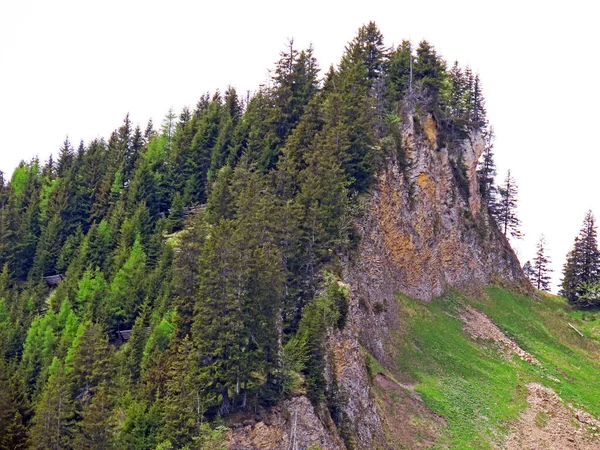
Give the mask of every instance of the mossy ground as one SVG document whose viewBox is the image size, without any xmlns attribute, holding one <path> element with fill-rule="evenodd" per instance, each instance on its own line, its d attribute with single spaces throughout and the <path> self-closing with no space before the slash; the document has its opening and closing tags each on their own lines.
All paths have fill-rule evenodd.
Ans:
<svg viewBox="0 0 600 450">
<path fill-rule="evenodd" d="M 427 304 L 402 296 L 397 297 L 402 311 L 402 329 L 398 336 L 397 365 L 390 371 L 402 382 L 413 384 L 427 406 L 445 419 L 447 424 L 434 445 L 439 448 L 481 449 L 501 446 L 510 428 L 527 405 L 527 383 L 534 381 L 554 389 L 564 401 L 587 411 L 596 417 L 600 417 L 600 313 L 572 311 L 561 297 L 540 294 L 537 300 L 493 286 L 477 298 L 468 298 L 456 292 Z M 483 312 L 511 339 L 541 362 L 540 366 L 528 363 L 515 356 L 510 361 L 495 343 L 474 338 L 464 330 L 460 312 L 469 305 Z M 568 326 L 569 322 L 585 334 L 584 339 Z"/>
</svg>

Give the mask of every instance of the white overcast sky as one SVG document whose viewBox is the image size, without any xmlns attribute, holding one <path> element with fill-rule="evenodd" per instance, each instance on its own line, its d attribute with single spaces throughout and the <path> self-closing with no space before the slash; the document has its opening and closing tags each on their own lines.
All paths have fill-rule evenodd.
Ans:
<svg viewBox="0 0 600 450">
<path fill-rule="evenodd" d="M 19 161 L 37 155 L 43 160 L 57 151 L 67 134 L 73 143 L 111 134 L 129 111 L 132 120 L 143 127 L 151 117 L 158 126 L 170 106 L 177 112 L 185 105 L 193 106 L 203 92 L 234 86 L 241 92 L 254 89 L 263 81 L 289 37 L 302 47 L 312 42 L 322 69 L 339 60 L 345 46 L 361 24 L 376 20 L 389 45 L 409 39 L 416 43 L 425 37 L 449 63 L 457 59 L 464 65 L 471 65 L 481 76 L 490 121 L 496 132 L 496 159 L 501 179 L 510 167 L 520 188 L 520 214 L 526 239 L 514 244 L 522 262 L 532 257 L 540 234 L 546 234 L 557 281 L 564 260 L 588 208 L 600 215 L 599 181 L 600 139 L 597 134 L 600 98 L 599 13 L 592 0 L 552 1 L 387 1 L 335 2 L 307 0 L 294 2 L 268 1 L 130 1 L 0 0 L 0 170 L 10 174 Z"/>
</svg>

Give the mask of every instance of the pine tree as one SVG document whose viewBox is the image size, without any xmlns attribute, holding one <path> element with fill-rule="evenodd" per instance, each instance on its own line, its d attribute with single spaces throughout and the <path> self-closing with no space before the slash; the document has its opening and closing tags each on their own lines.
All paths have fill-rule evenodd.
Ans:
<svg viewBox="0 0 600 450">
<path fill-rule="evenodd" d="M 600 253 L 597 242 L 597 230 L 596 221 L 592 211 L 588 211 L 579 234 L 575 239 L 573 248 L 567 256 L 567 260 L 563 268 L 563 276 L 560 294 L 566 297 L 571 304 L 582 307 L 586 307 L 595 306 L 596 302 L 592 301 L 585 295 L 587 290 L 600 281 Z"/>
<path fill-rule="evenodd" d="M 36 409 L 30 434 L 30 444 L 29 448 L 37 450 L 61 450 L 68 447 L 74 428 L 73 420 L 75 411 L 70 388 L 62 362 L 55 357 L 50 370 L 50 376 Z"/>
<path fill-rule="evenodd" d="M 395 102 L 399 101 L 408 94 L 412 86 L 412 74 L 413 58 L 412 47 L 410 41 L 404 40 L 402 43 L 390 56 L 389 66 L 387 74 L 387 78 L 389 94 L 389 100 Z"/>
<path fill-rule="evenodd" d="M 484 128 L 487 124 L 485 105 L 485 101 L 483 97 L 479 75 L 477 74 L 474 79 L 471 91 L 470 102 L 470 115 L 469 120 L 471 128 L 478 130 Z"/>
<path fill-rule="evenodd" d="M 273 78 L 274 85 L 270 96 L 274 106 L 269 121 L 274 133 L 274 138 L 267 137 L 269 145 L 261 159 L 260 163 L 265 171 L 275 166 L 282 146 L 299 121 L 307 104 L 316 93 L 318 86 L 317 78 L 319 69 L 311 47 L 300 52 L 294 47 L 293 40 L 289 40 L 287 50 L 282 52 L 280 60 L 276 63 L 275 74 Z"/>
<path fill-rule="evenodd" d="M 104 450 L 113 448 L 113 433 L 111 420 L 111 410 L 114 403 L 110 396 L 109 389 L 106 382 L 102 382 L 97 388 L 94 396 L 90 404 L 83 409 L 81 413 L 81 419 L 77 424 L 77 433 L 73 441 L 73 448 L 84 450 Z"/>
<path fill-rule="evenodd" d="M 477 172 L 481 194 L 489 209 L 493 214 L 496 208 L 497 204 L 496 192 L 497 190 L 494 183 L 496 174 L 496 169 L 494 159 L 494 142 L 495 136 L 492 127 L 488 130 L 485 130 L 483 134 L 485 145 L 481 160 L 478 166 Z"/>
<path fill-rule="evenodd" d="M 450 97 L 448 106 L 452 131 L 462 138 L 466 137 L 469 127 L 469 106 L 468 102 L 469 96 L 469 87 L 467 77 L 456 60 L 454 64 L 448 73 L 451 86 L 450 93 Z"/>
<path fill-rule="evenodd" d="M 197 369 L 193 353 L 194 349 L 188 335 L 184 339 L 171 341 L 170 356 L 167 370 L 166 395 L 164 399 L 164 414 L 159 437 L 159 441 L 168 441 L 182 447 L 189 442 L 199 427 L 206 408 L 206 399 L 200 395 L 199 383 L 195 382 L 195 377 Z"/>
<path fill-rule="evenodd" d="M 548 274 L 553 270 L 549 267 L 550 263 L 550 259 L 546 254 L 546 241 L 544 236 L 542 235 L 538 241 L 536 255 L 533 261 L 534 263 L 532 267 L 532 276 L 533 284 L 536 289 L 550 292 L 550 287 L 551 278 Z"/>
<path fill-rule="evenodd" d="M 514 179 L 509 170 L 502 186 L 498 188 L 499 197 L 496 208 L 493 212 L 496 220 L 504 236 L 511 236 L 518 239 L 522 238 L 522 234 L 520 230 L 521 223 L 516 214 L 518 189 Z"/>
<path fill-rule="evenodd" d="M 63 145 L 59 150 L 59 156 L 57 166 L 57 176 L 62 178 L 70 168 L 74 160 L 74 152 L 70 142 L 67 135 L 63 144 Z"/>
<path fill-rule="evenodd" d="M 324 101 L 324 111 L 325 123 L 323 133 L 331 137 L 330 132 L 334 135 L 338 152 L 336 156 L 337 162 L 342 164 L 352 188 L 359 191 L 365 190 L 369 184 L 373 173 L 376 115 L 375 100 L 370 94 L 371 85 L 367 77 L 368 69 L 361 58 L 355 59 L 352 42 L 347 49 L 339 69 L 332 81 L 334 87 Z"/>
<path fill-rule="evenodd" d="M 419 43 L 419 45 L 416 50 L 416 58 L 414 66 L 414 78 L 423 88 L 425 94 L 429 99 L 429 105 L 436 105 L 440 91 L 444 88 L 444 84 L 446 79 L 446 64 L 437 54 L 434 47 L 428 42 L 424 40 Z"/>
<path fill-rule="evenodd" d="M 387 50 L 384 46 L 383 37 L 375 22 L 371 22 L 360 27 L 355 38 L 348 44 L 344 55 L 340 64 L 340 70 L 343 71 L 347 68 L 357 64 L 363 65 L 367 69 L 366 78 L 371 86 L 373 81 L 383 75 L 384 70 L 387 62 Z"/>
<path fill-rule="evenodd" d="M 132 325 L 139 309 L 143 303 L 145 295 L 143 282 L 146 268 L 146 255 L 141 245 L 139 237 L 137 236 L 126 260 L 113 279 L 108 290 L 108 297 L 105 301 L 106 307 L 103 318 L 106 321 L 111 324 L 112 331 L 116 331 L 123 326 L 127 327 Z"/>
</svg>

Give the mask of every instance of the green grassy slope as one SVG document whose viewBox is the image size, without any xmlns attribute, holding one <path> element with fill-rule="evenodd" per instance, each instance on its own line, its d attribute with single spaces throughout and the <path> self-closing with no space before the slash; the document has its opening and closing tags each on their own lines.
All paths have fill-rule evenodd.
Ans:
<svg viewBox="0 0 600 450">
<path fill-rule="evenodd" d="M 563 298 L 542 295 L 540 299 L 533 299 L 498 288 L 490 288 L 483 294 L 474 299 L 455 293 L 427 304 L 402 296 L 398 298 L 402 312 L 402 330 L 398 334 L 397 366 L 392 370 L 393 376 L 405 383 L 413 384 L 429 408 L 446 419 L 447 425 L 435 445 L 442 448 L 479 449 L 490 448 L 501 443 L 507 434 L 511 423 L 518 419 L 520 413 L 527 405 L 527 383 L 534 381 L 554 389 L 563 400 L 589 412 L 596 417 L 600 417 L 600 314 L 570 311 Z M 496 344 L 487 340 L 475 339 L 464 330 L 460 312 L 469 305 L 487 314 L 502 331 L 522 348 L 539 360 L 541 366 L 528 363 L 517 357 L 507 359 Z M 585 334 L 584 339 L 569 327 L 570 322 Z"/>
</svg>

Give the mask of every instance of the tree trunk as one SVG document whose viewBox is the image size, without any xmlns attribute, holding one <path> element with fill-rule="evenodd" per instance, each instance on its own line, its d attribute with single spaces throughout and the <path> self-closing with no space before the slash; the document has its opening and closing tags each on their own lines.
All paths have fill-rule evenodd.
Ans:
<svg viewBox="0 0 600 450">
<path fill-rule="evenodd" d="M 219 413 L 221 416 L 226 415 L 230 412 L 231 406 L 231 402 L 228 395 L 228 391 L 226 387 L 222 392 L 222 399 L 221 404 L 219 408 Z"/>
</svg>

